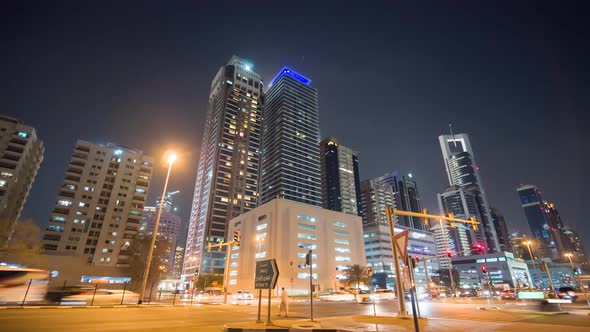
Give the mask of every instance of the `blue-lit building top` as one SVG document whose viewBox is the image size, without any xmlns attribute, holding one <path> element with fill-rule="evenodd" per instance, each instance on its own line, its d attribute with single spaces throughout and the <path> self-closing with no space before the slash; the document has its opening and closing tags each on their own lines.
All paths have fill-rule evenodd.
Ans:
<svg viewBox="0 0 590 332">
<path fill-rule="evenodd" d="M 285 66 L 273 80 L 269 88 L 266 92 L 266 104 L 264 112 L 262 155 L 261 198 L 260 205 L 277 197 L 318 206 L 322 205 L 320 168 L 318 91 L 310 85 L 311 80 Z"/>
<path fill-rule="evenodd" d="M 302 75 L 287 67 L 284 67 L 275 77 L 271 82 L 269 87 L 270 87 L 283 76 L 289 76 L 302 83 L 309 86 L 312 81 L 306 77 Z"/>
</svg>

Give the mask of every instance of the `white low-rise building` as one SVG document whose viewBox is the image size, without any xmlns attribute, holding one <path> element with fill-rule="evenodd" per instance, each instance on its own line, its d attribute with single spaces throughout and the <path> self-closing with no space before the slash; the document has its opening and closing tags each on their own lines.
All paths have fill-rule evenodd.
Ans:
<svg viewBox="0 0 590 332">
<path fill-rule="evenodd" d="M 312 249 L 312 265 L 314 284 L 319 286 L 321 291 L 340 288 L 345 285 L 341 283 L 347 266 L 355 264 L 366 265 L 365 259 L 362 222 L 360 217 L 283 199 L 275 199 L 229 221 L 229 235 L 238 230 L 240 237 L 240 247 L 233 247 L 229 264 L 228 291 L 246 290 L 254 292 L 255 262 L 259 260 L 275 258 L 280 272 L 277 288 L 285 287 L 292 295 L 309 293 L 309 267 L 303 267 L 308 250 Z"/>
</svg>

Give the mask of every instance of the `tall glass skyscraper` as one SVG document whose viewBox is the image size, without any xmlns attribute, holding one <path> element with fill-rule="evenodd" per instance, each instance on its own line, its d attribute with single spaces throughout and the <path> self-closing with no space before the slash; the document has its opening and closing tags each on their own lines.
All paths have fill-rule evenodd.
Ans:
<svg viewBox="0 0 590 332">
<path fill-rule="evenodd" d="M 281 198 L 318 206 L 322 205 L 319 150 L 319 124 L 318 93 L 316 89 L 311 86 L 311 80 L 285 66 L 278 74 L 271 83 L 266 93 L 266 103 L 264 111 L 263 143 L 261 185 L 261 205 L 275 198 Z"/>
<path fill-rule="evenodd" d="M 212 82 L 197 174 L 183 267 L 183 277 L 192 276 L 198 268 L 200 273 L 213 274 L 223 274 L 225 255 L 223 251 L 206 252 L 207 242 L 215 242 L 228 239 L 227 232 L 227 224 L 229 220 L 256 207 L 258 202 L 258 188 L 263 98 L 263 83 L 260 75 L 252 70 L 252 64 L 234 55 L 228 63 L 220 68 Z"/>
<path fill-rule="evenodd" d="M 537 187 L 530 185 L 521 185 L 517 190 L 526 217 L 533 237 L 542 240 L 548 249 L 543 255 L 555 258 L 562 258 L 562 254 L 566 252 L 573 252 L 573 247 L 571 241 L 565 233 L 566 229 L 561 220 L 561 218 L 554 204 L 542 200 L 541 193 Z"/>
<path fill-rule="evenodd" d="M 391 171 L 379 178 L 383 182 L 391 186 L 395 197 L 394 207 L 397 209 L 412 212 L 422 213 L 422 207 L 419 193 L 417 183 L 413 178 L 411 173 L 406 176 L 402 175 L 397 171 Z M 424 230 L 428 230 L 428 226 L 419 217 L 399 216 L 398 219 L 400 225 L 414 229 Z"/>
<path fill-rule="evenodd" d="M 482 237 L 485 241 L 488 252 L 497 252 L 501 250 L 497 235 L 490 212 L 490 208 L 487 199 L 482 183 L 479 171 L 470 142 L 468 134 L 457 134 L 455 135 L 443 135 L 439 136 L 439 141 L 447 173 L 450 186 L 458 186 L 474 195 L 475 200 L 480 216 L 475 218 L 481 223 L 479 229 L 481 233 L 478 237 Z"/>
<path fill-rule="evenodd" d="M 320 142 L 321 179 L 322 183 L 322 204 L 323 208 L 355 215 L 362 215 L 362 210 L 360 186 L 360 182 L 357 153 L 351 149 L 341 144 L 333 137 L 329 137 Z"/>
</svg>

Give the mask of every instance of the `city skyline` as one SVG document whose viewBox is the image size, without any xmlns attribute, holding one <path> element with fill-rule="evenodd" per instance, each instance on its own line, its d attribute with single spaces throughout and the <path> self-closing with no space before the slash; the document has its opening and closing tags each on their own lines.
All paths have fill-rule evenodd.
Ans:
<svg viewBox="0 0 590 332">
<path fill-rule="evenodd" d="M 488 129 L 475 121 L 462 118 L 462 113 L 445 111 L 453 102 L 448 102 L 432 108 L 430 112 L 444 110 L 439 116 L 428 112 L 431 121 L 419 123 L 427 127 L 419 135 L 411 134 L 401 126 L 392 128 L 400 132 L 385 140 L 387 145 L 381 143 L 382 137 L 363 129 L 379 119 L 380 113 L 367 109 L 362 118 L 354 119 L 352 110 L 363 107 L 353 101 L 348 108 L 334 102 L 341 93 L 334 91 L 346 87 L 347 83 L 338 84 L 334 81 L 343 73 L 330 66 L 326 69 L 320 69 L 323 57 L 306 55 L 304 61 L 298 56 L 273 53 L 262 56 L 263 52 L 239 43 L 234 50 L 217 44 L 205 57 L 207 63 L 188 76 L 181 75 L 181 81 L 196 90 L 208 90 L 194 87 L 206 85 L 222 61 L 234 53 L 251 58 L 268 82 L 279 67 L 292 64 L 293 68 L 314 77 L 321 95 L 320 110 L 323 136 L 334 135 L 359 152 L 361 179 L 375 177 L 392 168 L 411 170 L 420 180 L 422 204 L 431 211 L 437 211 L 435 193 L 444 190 L 444 168 L 437 153 L 436 136 L 447 133 L 448 122 L 452 122 L 459 131 L 469 133 L 476 147 L 479 163 L 484 169 L 487 194 L 490 202 L 505 214 L 511 232 L 528 228 L 514 189 L 522 183 L 532 183 L 539 186 L 557 205 L 565 223 L 581 233 L 588 248 L 590 234 L 587 226 L 583 228 L 582 185 L 578 183 L 588 179 L 580 172 L 585 161 L 579 154 L 586 134 L 576 130 L 577 126 L 563 128 L 563 121 L 568 122 L 568 114 L 558 115 L 552 130 L 563 135 L 557 139 L 544 136 L 544 130 L 518 128 L 530 112 L 537 111 L 539 105 L 526 97 L 521 101 L 528 105 L 527 110 L 521 110 L 509 125 L 501 127 L 505 137 L 496 137 L 497 126 L 503 123 L 489 118 L 496 112 L 506 115 L 511 108 L 503 104 L 502 111 L 483 105 L 491 113 L 478 120 L 489 123 Z M 56 195 L 59 184 L 55 179 L 63 171 L 69 150 L 77 138 L 93 141 L 113 141 L 143 149 L 153 156 L 158 156 L 157 142 L 148 140 L 144 143 L 145 136 L 134 137 L 137 128 L 125 133 L 115 120 L 112 129 L 105 126 L 120 115 L 111 114 L 124 105 L 130 105 L 131 113 L 120 117 L 145 117 L 157 107 L 182 109 L 179 113 L 168 112 L 164 117 L 156 112 L 152 120 L 146 119 L 145 135 L 158 136 L 170 144 L 179 142 L 187 147 L 188 154 L 185 165 L 177 171 L 178 181 L 185 196 L 192 191 L 190 183 L 194 181 L 196 159 L 199 152 L 199 141 L 204 115 L 194 110 L 205 109 L 206 98 L 196 97 L 184 89 L 178 96 L 180 101 L 175 102 L 171 91 L 163 91 L 162 100 L 151 97 L 143 101 L 140 96 L 154 93 L 151 85 L 147 84 L 120 99 L 104 100 L 101 108 L 107 108 L 105 119 L 89 117 L 97 126 L 90 128 L 83 126 L 75 130 L 67 128 L 61 134 L 50 137 L 50 128 L 58 123 L 41 113 L 35 101 L 25 107 L 17 107 L 14 99 L 8 98 L 8 109 L 5 114 L 15 117 L 36 128 L 41 139 L 47 143 L 46 160 L 41 167 L 22 217 L 33 217 L 38 224 L 45 225 L 51 202 L 42 202 Z M 343 57 L 351 62 L 349 74 L 358 80 L 373 78 L 354 66 L 360 53 Z M 556 162 L 573 156 L 567 171 L 574 176 L 554 182 L 554 174 L 566 171 Z M 74 105 L 84 104 L 89 92 L 82 91 L 72 99 Z M 339 129 L 343 124 L 362 129 L 363 135 L 352 134 L 349 128 Z M 190 205 L 190 198 L 181 197 L 185 219 Z M 171 73 L 158 72 L 164 76 L 178 74 L 178 67 L 164 65 Z M 164 119 L 174 125 L 166 130 L 155 130 Z M 412 77 L 403 71 L 399 83 L 412 82 Z M 74 116 L 71 121 L 80 124 L 89 121 L 86 117 Z M 439 61 L 445 65 L 458 65 L 447 58 L 449 52 Z M 409 116 L 402 102 L 398 107 L 399 116 Z M 400 136 L 412 138 L 411 143 L 398 144 Z M 466 92 L 448 97 L 455 102 L 461 100 Z M 15 82 L 6 91 L 15 91 L 23 83 Z M 55 119 L 61 122 L 70 111 L 66 110 Z M 53 109 L 60 104 L 59 100 L 49 98 Z M 441 102 L 441 94 L 427 95 Z M 571 109 L 569 117 L 583 114 Z M 154 169 L 155 176 L 161 178 L 162 170 Z M 559 148 L 563 142 L 573 143 L 563 149 Z M 414 153 L 408 158 L 399 158 L 410 151 Z M 421 83 L 425 79 L 424 72 L 417 77 Z M 102 87 L 102 94 L 110 94 L 108 88 Z M 510 165 L 495 161 L 510 159 Z M 466 83 L 459 80 L 458 85 L 467 89 Z M 375 124 L 378 130 L 384 131 L 388 128 Z M 366 90 L 359 89 L 360 95 L 368 96 Z M 339 114 L 341 121 L 329 121 Z M 42 100 L 48 101 L 48 95 L 40 94 Z M 385 148 L 391 152 L 386 156 L 381 152 Z M 482 82 L 482 88 L 489 87 L 489 82 Z M 514 148 L 506 145 L 520 141 Z M 421 60 L 410 61 L 416 67 Z M 547 150 L 555 158 L 547 159 Z M 411 100 L 406 100 L 405 106 L 411 105 Z M 509 94 L 513 101 L 520 99 Z M 368 108 L 379 108 L 377 103 Z M 409 150 L 402 145 L 413 145 Z M 200 60 L 192 59 L 187 65 Z M 514 64 L 520 64 L 518 56 Z M 464 108 L 470 108 L 471 101 Z M 529 145 L 534 141 L 538 146 Z"/>
</svg>

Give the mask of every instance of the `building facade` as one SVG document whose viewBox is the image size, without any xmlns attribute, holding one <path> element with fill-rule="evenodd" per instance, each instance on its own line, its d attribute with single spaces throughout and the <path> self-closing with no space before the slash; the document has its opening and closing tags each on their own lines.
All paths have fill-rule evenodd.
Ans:
<svg viewBox="0 0 590 332">
<path fill-rule="evenodd" d="M 470 289 L 487 289 L 487 286 L 481 282 L 488 278 L 494 288 L 518 288 L 528 287 L 532 279 L 527 265 L 524 261 L 514 257 L 512 253 L 508 252 L 501 252 L 499 253 L 493 253 L 475 256 L 456 256 L 452 258 L 453 268 L 459 271 L 460 277 L 460 287 Z M 482 270 L 484 265 L 488 274 L 486 277 Z"/>
<path fill-rule="evenodd" d="M 285 199 L 275 199 L 230 221 L 230 232 L 238 231 L 241 239 L 239 247 L 233 247 L 229 264 L 228 291 L 234 293 L 238 290 L 248 290 L 253 293 L 254 289 L 254 278 L 256 261 L 275 258 L 280 272 L 277 287 L 285 287 L 291 295 L 309 294 L 309 267 L 304 267 L 306 254 L 312 249 L 312 265 L 313 283 L 319 286 L 320 291 L 341 289 L 344 285 L 343 281 L 344 276 L 343 272 L 350 265 L 359 264 L 365 266 L 365 259 L 361 217 L 334 211 Z"/>
<path fill-rule="evenodd" d="M 34 128 L 26 125 L 15 119 L 3 116 L 0 116 L 0 226 L 4 231 L 0 235 L 0 248 L 2 248 L 12 232 L 22 210 L 27 198 L 40 165 L 43 159 L 44 149 L 43 142 L 38 138 Z"/>
<path fill-rule="evenodd" d="M 523 209 L 533 237 L 542 241 L 547 249 L 547 251 L 542 253 L 542 257 L 549 257 L 555 259 L 563 259 L 564 253 L 573 251 L 573 246 L 569 238 L 565 233 L 566 229 L 554 204 L 543 201 L 540 190 L 536 187 L 532 185 L 521 185 L 517 190 L 520 200 Z"/>
<path fill-rule="evenodd" d="M 100 145 L 78 139 L 56 199 L 42 243 L 44 251 L 49 254 L 78 254 L 86 256 L 87 263 L 99 266 L 107 266 L 128 267 L 129 259 L 127 249 L 138 234 L 144 206 L 151 180 L 153 159 L 140 151 L 113 144 Z"/>
<path fill-rule="evenodd" d="M 234 55 L 228 63 L 220 68 L 212 82 L 198 168 L 187 237 L 183 276 L 191 278 L 197 269 L 206 274 L 223 274 L 225 256 L 223 252 L 207 253 L 204 249 L 209 241 L 215 242 L 227 239 L 227 223 L 231 219 L 256 207 L 258 203 L 259 170 L 260 160 L 263 96 L 263 82 L 259 74 L 253 71 L 252 64 Z"/>
<path fill-rule="evenodd" d="M 378 178 L 361 181 L 361 202 L 363 213 L 362 217 L 363 225 L 377 224 L 387 219 L 385 210 L 387 206 L 395 206 L 395 198 L 391 186 L 383 182 Z M 399 216 L 395 215 L 395 224 L 399 224 Z"/>
<path fill-rule="evenodd" d="M 285 66 L 272 81 L 269 88 L 266 92 L 266 103 L 264 112 L 262 168 L 261 177 L 261 205 L 275 198 L 282 198 L 317 206 L 322 206 L 321 179 L 319 145 L 319 121 L 318 92 L 311 84 L 311 80 Z"/>
<path fill-rule="evenodd" d="M 407 176 L 402 175 L 397 171 L 392 171 L 379 178 L 379 180 L 391 186 L 394 196 L 395 208 L 400 210 L 419 213 L 422 213 L 422 206 L 417 184 L 410 172 Z M 421 230 L 428 230 L 428 225 L 419 218 L 418 217 L 400 216 L 398 219 L 400 225 L 411 228 Z"/>
<path fill-rule="evenodd" d="M 474 153 L 467 134 L 459 134 L 455 135 L 443 135 L 439 136 L 439 141 L 450 186 L 458 186 L 470 192 L 474 195 L 480 217 L 475 219 L 480 222 L 480 232 L 484 242 L 486 252 L 498 252 L 501 250 L 490 212 L 490 207 L 482 183 L 479 171 L 479 167 L 475 160 Z"/>
<path fill-rule="evenodd" d="M 338 143 L 334 137 L 329 137 L 320 142 L 321 181 L 322 187 L 322 204 L 323 208 L 340 212 L 358 215 L 362 215 L 362 209 L 358 163 L 358 157 L 356 152 L 349 148 Z"/>
<path fill-rule="evenodd" d="M 492 207 L 490 210 L 491 215 L 498 238 L 501 250 L 505 252 L 513 252 L 511 239 L 507 224 L 503 215 L 500 211 Z"/>
</svg>

